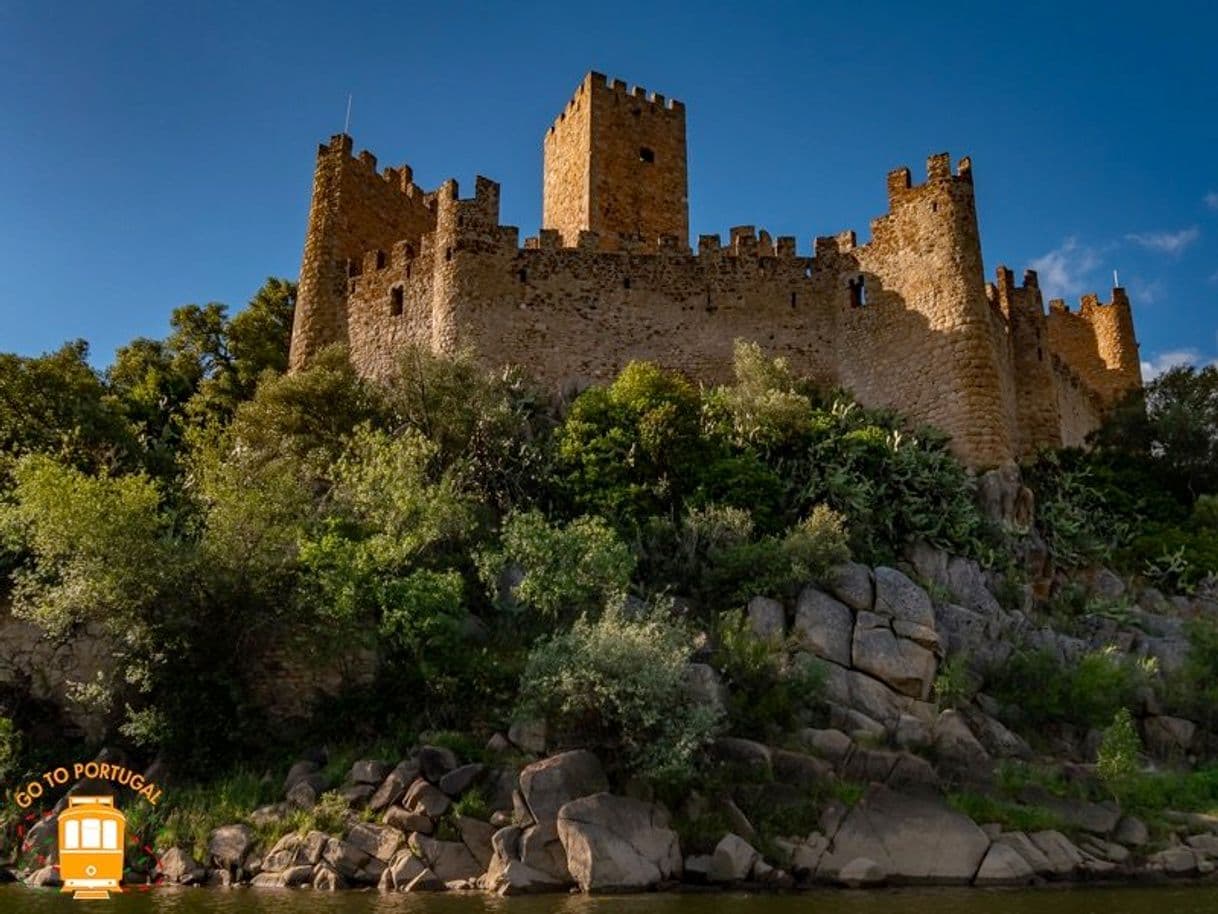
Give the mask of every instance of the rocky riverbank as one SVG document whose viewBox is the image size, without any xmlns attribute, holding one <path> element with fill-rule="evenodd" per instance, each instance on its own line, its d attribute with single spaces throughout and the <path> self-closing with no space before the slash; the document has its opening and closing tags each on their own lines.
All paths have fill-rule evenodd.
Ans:
<svg viewBox="0 0 1218 914">
<path fill-rule="evenodd" d="M 1026 586 L 1021 607 L 1003 606 L 994 594 L 999 582 L 969 561 L 923 547 L 912 550 L 902 568 L 841 564 L 821 586 L 807 586 L 792 607 L 761 596 L 748 603 L 748 621 L 755 638 L 824 664 L 824 692 L 806 716 L 810 724 L 769 743 L 723 735 L 705 748 L 705 778 L 665 804 L 656 785 L 616 775 L 589 749 L 552 744 L 543 721 L 520 721 L 467 758 L 443 745 L 421 744 L 404 760 L 357 760 L 337 784 L 325 774 L 326 754 L 321 750 L 292 764 L 282 782 L 281 800 L 212 830 L 201 845 L 158 847 L 159 860 L 147 879 L 167 884 L 321 889 L 378 888 L 384 892 L 463 890 L 510 894 L 577 890 L 590 893 L 674 889 L 686 886 L 794 889 L 826 884 L 857 887 L 894 884 L 1023 885 L 1069 880 L 1122 880 L 1207 876 L 1218 861 L 1218 818 L 1193 810 L 1154 809 L 1153 822 L 1123 810 L 1105 791 L 1095 770 L 1098 733 L 1065 725 L 1037 735 L 1036 748 L 1001 720 L 1008 709 L 985 689 L 985 676 L 1019 652 L 1040 651 L 1069 666 L 1095 650 L 1144 664 L 1159 678 L 1181 669 L 1190 649 L 1184 621 L 1218 613 L 1205 597 L 1171 600 L 1149 589 L 1133 594 L 1117 576 L 1097 568 L 1068 583 L 1123 607 L 1121 614 L 1085 614 L 1066 632 L 1032 609 L 1036 580 Z M 1143 771 L 1187 770 L 1209 737 L 1199 722 L 1165 714 L 1155 686 L 1141 691 L 1135 720 L 1145 748 Z M 686 684 L 708 704 L 725 704 L 731 691 L 713 666 L 693 657 Z M 939 677 L 949 658 L 958 657 L 974 688 L 947 706 Z M 15 874 L 32 885 L 54 885 L 54 856 Z M 24 836 L 26 848 L 54 833 L 53 813 Z"/>
</svg>

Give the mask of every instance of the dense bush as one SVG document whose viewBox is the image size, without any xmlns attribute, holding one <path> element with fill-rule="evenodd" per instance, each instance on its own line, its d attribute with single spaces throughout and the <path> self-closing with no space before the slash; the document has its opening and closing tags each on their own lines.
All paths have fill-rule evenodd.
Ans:
<svg viewBox="0 0 1218 914">
<path fill-rule="evenodd" d="M 717 621 L 713 662 L 721 673 L 723 682 L 727 688 L 730 732 L 737 735 L 765 739 L 790 730 L 801 719 L 809 723 L 821 716 L 826 669 L 822 663 L 804 654 L 791 655 L 786 644 L 767 642 L 757 637 L 744 614 L 737 611 L 721 615 Z"/>
<path fill-rule="evenodd" d="M 1028 732 L 1042 731 L 1046 725 L 1069 724 L 1086 729 L 1107 726 L 1120 709 L 1134 707 L 1138 690 L 1147 683 L 1154 670 L 1152 666 L 1125 656 L 1113 649 L 1088 652 L 1076 661 L 1065 663 L 1048 650 L 1020 651 L 987 675 L 986 689 L 1003 705 L 1006 719 Z"/>
<path fill-rule="evenodd" d="M 624 596 L 634 568 L 634 557 L 610 526 L 598 517 L 582 516 L 563 526 L 552 524 L 537 510 L 509 515 L 503 525 L 500 548 L 486 551 L 478 555 L 478 564 L 484 583 L 501 608 L 509 611 L 532 610 L 549 623 L 571 620 L 584 613 L 592 613 L 607 602 L 614 602 Z M 519 582 L 505 591 L 504 575 L 514 570 L 520 573 Z"/>
<path fill-rule="evenodd" d="M 540 641 L 530 654 L 520 686 L 521 712 L 545 718 L 563 742 L 598 749 L 625 770 L 654 777 L 672 777 L 688 771 L 698 750 L 712 738 L 720 722 L 713 709 L 697 701 L 687 687 L 685 669 L 693 647 L 692 633 L 660 607 L 634 618 L 620 607 L 609 607 L 596 621 L 584 615 L 569 628 Z"/>
</svg>

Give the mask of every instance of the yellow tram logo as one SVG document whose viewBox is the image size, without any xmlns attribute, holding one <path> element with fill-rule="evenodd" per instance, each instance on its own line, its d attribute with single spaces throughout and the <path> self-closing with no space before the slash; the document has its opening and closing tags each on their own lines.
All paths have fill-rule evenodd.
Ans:
<svg viewBox="0 0 1218 914">
<path fill-rule="evenodd" d="M 113 796 L 73 796 L 68 798 L 68 807 L 59 815 L 58 836 L 60 873 L 64 892 L 73 892 L 76 899 L 106 899 L 111 892 L 121 892 L 120 884 L 124 864 L 125 816 L 114 805 Z"/>
</svg>

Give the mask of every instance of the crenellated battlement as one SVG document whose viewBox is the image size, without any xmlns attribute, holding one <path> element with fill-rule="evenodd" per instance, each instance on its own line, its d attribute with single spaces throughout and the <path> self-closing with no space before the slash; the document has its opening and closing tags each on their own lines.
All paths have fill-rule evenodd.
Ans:
<svg viewBox="0 0 1218 914">
<path fill-rule="evenodd" d="M 863 243 L 853 229 L 814 236 L 805 255 L 796 239 L 746 223 L 690 241 L 684 104 L 664 95 L 589 71 L 543 136 L 543 213 L 538 232 L 522 241 L 517 227 L 500 225 L 500 184 L 478 175 L 467 198 L 454 178 L 427 192 L 415 184 L 409 165 L 378 168 L 377 157 L 340 133 L 319 148 L 292 343 L 291 366 L 301 368 L 326 344 L 346 343 L 361 373 L 387 377 L 402 346 L 419 344 L 444 353 L 469 347 L 492 369 L 514 362 L 557 387 L 574 380 L 609 381 L 630 359 L 651 359 L 711 383 L 730 377 L 733 340 L 752 339 L 819 384 L 849 387 L 863 404 L 895 408 L 949 433 L 958 454 L 972 466 L 988 466 L 1064 442 L 1081 444 L 1114 401 L 1141 382 L 1129 298 L 1116 288 L 1109 303 L 1085 295 L 1077 312 L 1056 300 L 1045 310 L 1036 272 L 998 267 L 991 282 L 984 276 L 971 160 L 942 153 L 928 157 L 923 182 L 915 184 L 908 166 L 887 173 L 887 210 L 869 222 L 871 236 Z"/>
</svg>

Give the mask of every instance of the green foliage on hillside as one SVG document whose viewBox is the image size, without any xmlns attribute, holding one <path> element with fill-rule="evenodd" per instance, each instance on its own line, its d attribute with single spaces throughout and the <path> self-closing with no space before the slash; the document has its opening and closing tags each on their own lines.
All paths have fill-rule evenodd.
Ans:
<svg viewBox="0 0 1218 914">
<path fill-rule="evenodd" d="M 517 372 L 487 375 L 470 355 L 406 350 L 386 383 L 360 378 L 339 347 L 325 351 L 304 371 L 284 375 L 295 288 L 271 279 L 236 316 L 216 304 L 178 308 L 165 340 L 133 340 L 104 372 L 91 368 L 83 343 L 35 359 L 0 355 L 0 589 L 19 614 L 60 635 L 91 622 L 114 638 L 118 673 L 86 686 L 114 738 L 198 767 L 264 752 L 268 735 L 251 692 L 250 668 L 268 657 L 314 669 L 372 645 L 382 656 L 376 681 L 334 699 L 308 726 L 373 735 L 390 725 L 409 730 L 502 726 L 522 706 L 544 714 L 571 739 L 602 745 L 627 768 L 673 775 L 721 727 L 763 735 L 794 726 L 818 700 L 821 676 L 757 641 L 736 613 L 752 595 L 788 599 L 844 559 L 891 564 L 917 539 L 994 567 L 1011 562 L 1008 535 L 982 518 L 972 478 L 936 431 L 910 428 L 895 413 L 864 409 L 842 392 L 816 391 L 753 343 L 737 342 L 733 382 L 706 388 L 650 363 L 632 362 L 609 385 L 587 388 L 565 408 Z M 1027 471 L 1038 492 L 1043 535 L 1059 565 L 1113 560 L 1174 588 L 1194 586 L 1218 565 L 1213 536 L 1217 513 L 1205 456 L 1213 442 L 1212 371 L 1167 376 L 1146 392 L 1151 409 L 1136 434 L 1102 438 L 1096 451 L 1048 454 Z M 994 688 L 1030 722 L 1065 719 L 1102 727 L 1129 701 L 1138 673 L 1092 654 L 1066 670 L 1032 654 L 1013 661 Z M 695 648 L 733 684 L 727 721 L 695 712 L 678 679 Z M 1199 681 L 1214 667 L 1203 637 L 1189 674 Z"/>
</svg>

